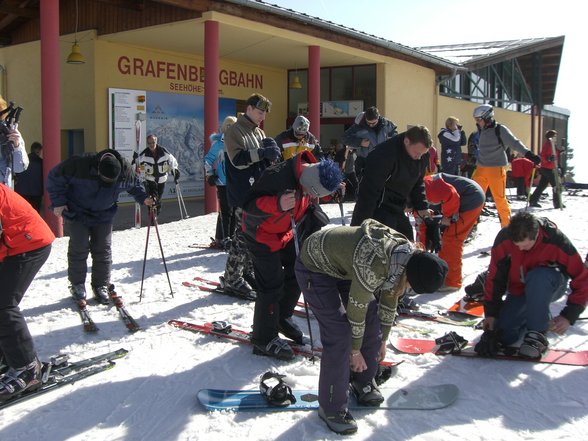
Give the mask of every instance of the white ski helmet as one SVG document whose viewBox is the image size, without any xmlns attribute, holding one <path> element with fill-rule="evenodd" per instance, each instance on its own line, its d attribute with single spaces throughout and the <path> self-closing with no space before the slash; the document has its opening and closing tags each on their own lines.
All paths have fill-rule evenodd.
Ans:
<svg viewBox="0 0 588 441">
<path fill-rule="evenodd" d="M 491 105 L 487 104 L 483 104 L 475 108 L 473 112 L 473 117 L 476 118 L 480 118 L 486 120 L 492 119 L 494 117 L 494 113 L 493 108 Z"/>
</svg>

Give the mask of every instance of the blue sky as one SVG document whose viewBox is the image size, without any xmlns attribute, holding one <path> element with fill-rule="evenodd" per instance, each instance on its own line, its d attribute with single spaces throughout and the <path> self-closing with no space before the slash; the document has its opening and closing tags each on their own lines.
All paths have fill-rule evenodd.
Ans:
<svg viewBox="0 0 588 441">
<path fill-rule="evenodd" d="M 576 178 L 577 182 L 588 182 L 588 168 L 583 165 L 588 162 L 588 146 L 584 143 L 585 134 L 582 125 L 588 101 L 584 66 L 587 58 L 588 26 L 585 13 L 581 11 L 582 2 L 563 0 L 557 2 L 542 0 L 497 0 L 481 2 L 462 0 L 367 0 L 265 0 L 266 2 L 302 12 L 399 43 L 410 46 L 419 46 L 505 40 L 527 38 L 565 36 L 564 50 L 560 67 L 554 105 L 568 109 L 571 113 L 568 142 L 573 147 Z"/>
</svg>

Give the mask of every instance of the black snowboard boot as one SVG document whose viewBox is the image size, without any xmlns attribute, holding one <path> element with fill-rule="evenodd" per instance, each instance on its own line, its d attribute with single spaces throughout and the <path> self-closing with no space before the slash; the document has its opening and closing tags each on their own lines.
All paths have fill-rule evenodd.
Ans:
<svg viewBox="0 0 588 441">
<path fill-rule="evenodd" d="M 524 357 L 533 359 L 537 359 L 541 358 L 548 348 L 549 344 L 547 340 L 543 334 L 539 332 L 535 331 L 528 331 L 525 336 L 523 342 L 520 347 L 518 354 Z"/>
<path fill-rule="evenodd" d="M 355 395 L 357 399 L 358 404 L 365 406 L 378 407 L 384 400 L 384 398 L 373 380 L 368 383 L 361 383 L 356 380 L 351 380 L 350 384 L 352 391 Z"/>
</svg>

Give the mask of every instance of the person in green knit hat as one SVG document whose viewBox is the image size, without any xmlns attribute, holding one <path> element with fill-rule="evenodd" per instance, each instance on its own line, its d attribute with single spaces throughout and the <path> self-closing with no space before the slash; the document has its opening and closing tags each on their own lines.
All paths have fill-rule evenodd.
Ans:
<svg viewBox="0 0 588 441">
<path fill-rule="evenodd" d="M 379 362 L 385 357 L 387 339 L 394 321 L 398 299 L 409 285 L 417 293 L 432 293 L 443 285 L 448 268 L 446 263 L 436 255 L 423 251 L 401 234 L 372 219 L 367 219 L 358 226 L 344 226 L 321 230 L 309 236 L 303 243 L 300 254 L 295 266 L 296 276 L 305 298 L 318 321 L 323 351 L 319 381 L 319 415 L 333 431 L 344 435 L 357 432 L 357 424 L 347 409 L 350 383 L 359 403 L 369 406 L 379 405 L 384 400 L 374 381 Z"/>
</svg>

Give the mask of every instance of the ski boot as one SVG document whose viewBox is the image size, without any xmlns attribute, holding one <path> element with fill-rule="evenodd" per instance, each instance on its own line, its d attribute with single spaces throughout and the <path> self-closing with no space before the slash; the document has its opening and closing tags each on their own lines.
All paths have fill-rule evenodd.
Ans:
<svg viewBox="0 0 588 441">
<path fill-rule="evenodd" d="M 528 331 L 525 336 L 523 342 L 520 347 L 518 353 L 520 356 L 533 359 L 540 359 L 548 349 L 549 344 L 547 340 L 543 334 L 539 332 L 535 331 Z"/>
</svg>

